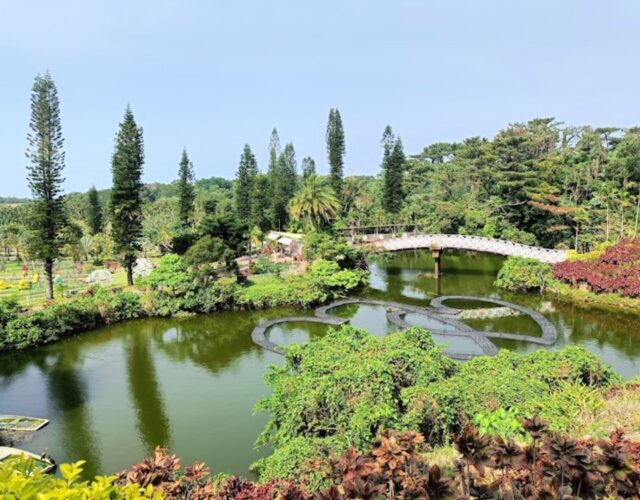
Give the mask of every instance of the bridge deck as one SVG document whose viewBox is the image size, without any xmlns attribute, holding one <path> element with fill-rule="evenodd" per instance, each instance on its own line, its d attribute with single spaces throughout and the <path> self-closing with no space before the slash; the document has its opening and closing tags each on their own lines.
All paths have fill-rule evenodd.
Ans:
<svg viewBox="0 0 640 500">
<path fill-rule="evenodd" d="M 392 235 L 365 235 L 360 238 L 362 242 L 369 243 L 375 248 L 381 251 L 396 251 L 418 249 L 452 249 L 476 251 L 507 256 L 516 256 L 536 259 L 541 262 L 556 263 L 567 259 L 567 250 L 549 249 L 526 245 L 509 241 L 476 236 L 437 234 L 425 234 L 419 235 L 405 234 L 400 236 Z"/>
</svg>

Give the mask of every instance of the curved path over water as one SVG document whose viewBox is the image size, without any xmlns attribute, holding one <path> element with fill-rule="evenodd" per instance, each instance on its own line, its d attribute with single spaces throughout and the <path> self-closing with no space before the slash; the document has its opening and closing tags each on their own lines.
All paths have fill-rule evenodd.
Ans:
<svg viewBox="0 0 640 500">
<path fill-rule="evenodd" d="M 263 321 L 256 326 L 252 333 L 252 340 L 263 348 L 278 354 L 283 354 L 282 347 L 267 339 L 267 332 L 274 325 L 290 322 L 308 322 L 321 323 L 338 326 L 349 322 L 349 320 L 333 316 L 328 312 L 332 309 L 346 305 L 370 305 L 388 307 L 387 318 L 393 324 L 404 329 L 413 326 L 403 318 L 408 314 L 418 314 L 437 321 L 442 324 L 442 328 L 426 328 L 433 333 L 444 336 L 469 338 L 478 346 L 483 355 L 495 355 L 498 349 L 489 338 L 498 338 L 516 340 L 549 346 L 556 342 L 558 335 L 556 327 L 537 311 L 520 305 L 498 299 L 470 296 L 441 296 L 432 300 L 430 306 L 422 307 L 388 301 L 355 298 L 339 300 L 317 308 L 314 316 L 287 317 Z M 463 310 L 443 305 L 445 301 L 454 299 L 485 302 L 493 305 L 497 304 L 514 309 L 531 317 L 541 329 L 542 335 L 537 337 L 506 332 L 480 332 L 455 318 Z M 447 355 L 455 359 L 466 360 L 481 354 L 450 351 L 444 351 Z"/>
<path fill-rule="evenodd" d="M 549 249 L 526 245 L 510 241 L 476 236 L 440 234 L 406 234 L 401 236 L 383 237 L 372 235 L 366 235 L 362 241 L 369 242 L 375 248 L 381 251 L 396 251 L 418 249 L 428 249 L 432 248 L 466 250 L 490 253 L 499 255 L 532 258 L 542 262 L 555 263 L 566 260 L 567 250 Z"/>
</svg>

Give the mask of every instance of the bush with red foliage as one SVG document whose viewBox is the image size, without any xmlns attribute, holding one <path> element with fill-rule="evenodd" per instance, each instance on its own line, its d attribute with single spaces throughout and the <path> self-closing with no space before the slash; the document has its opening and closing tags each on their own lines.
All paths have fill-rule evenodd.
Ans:
<svg viewBox="0 0 640 500">
<path fill-rule="evenodd" d="M 540 498 L 638 498 L 640 494 L 640 444 L 627 440 L 621 431 L 614 432 L 608 440 L 577 440 L 548 431 L 548 424 L 536 417 L 522 422 L 530 438 L 530 444 L 523 446 L 513 441 L 479 434 L 475 428 L 467 427 L 454 440 L 461 457 L 448 473 L 426 461 L 424 437 L 416 432 L 388 432 L 381 435 L 373 450 L 364 454 L 351 448 L 338 459 L 330 462 L 326 488 L 315 492 L 307 492 L 294 482 L 280 481 L 258 484 L 235 477 L 227 478 L 215 487 L 207 475 L 207 469 L 199 464 L 181 471 L 177 458 L 157 449 L 153 458 L 136 465 L 131 472 L 121 474 L 120 481 L 153 486 L 168 499 L 256 500 L 261 499 L 304 500 L 381 499 L 385 498 L 408 499 L 485 498 L 525 499 Z M 327 464 L 316 463 L 317 468 Z"/>
<path fill-rule="evenodd" d="M 615 293 L 628 297 L 640 297 L 640 240 L 623 240 L 606 250 L 600 258 L 590 261 L 568 261 L 555 264 L 553 268 L 554 277 L 573 286 L 586 285 L 592 291 L 598 293 L 606 292 Z"/>
</svg>

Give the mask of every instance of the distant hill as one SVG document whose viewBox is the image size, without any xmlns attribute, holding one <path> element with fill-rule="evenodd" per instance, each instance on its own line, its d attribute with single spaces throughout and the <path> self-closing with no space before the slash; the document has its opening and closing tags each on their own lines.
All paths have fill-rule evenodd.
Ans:
<svg viewBox="0 0 640 500">
<path fill-rule="evenodd" d="M 29 200 L 28 198 L 8 197 L 4 197 L 0 196 L 0 204 L 19 204 L 28 202 Z"/>
</svg>

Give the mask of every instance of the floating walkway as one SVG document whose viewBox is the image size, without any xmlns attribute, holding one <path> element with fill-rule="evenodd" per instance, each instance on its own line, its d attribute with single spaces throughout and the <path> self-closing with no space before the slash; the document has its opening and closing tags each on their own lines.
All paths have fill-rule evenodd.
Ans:
<svg viewBox="0 0 640 500">
<path fill-rule="evenodd" d="M 370 305 L 386 307 L 388 320 L 393 324 L 403 329 L 415 326 L 406 321 L 406 314 L 417 314 L 436 321 L 441 327 L 425 328 L 435 335 L 467 338 L 474 342 L 482 354 L 446 350 L 445 354 L 454 359 L 467 360 L 479 355 L 495 355 L 498 350 L 490 338 L 497 338 L 522 341 L 542 345 L 552 345 L 557 341 L 558 333 L 554 325 L 541 314 L 533 309 L 498 299 L 470 296 L 441 296 L 432 300 L 430 306 L 422 307 L 388 301 L 352 298 L 341 300 L 316 308 L 314 316 L 288 317 L 264 321 L 258 324 L 252 332 L 252 340 L 265 349 L 278 354 L 283 354 L 283 348 L 267 339 L 267 332 L 274 325 L 290 322 L 305 322 L 322 323 L 337 326 L 350 322 L 349 320 L 333 316 L 328 312 L 335 308 L 346 305 Z M 506 332 L 485 332 L 476 330 L 458 319 L 465 310 L 443 305 L 446 300 L 463 300 L 484 302 L 506 308 L 520 314 L 528 315 L 537 323 L 543 334 L 539 337 Z M 475 309 L 473 311 L 482 311 L 487 309 Z M 495 307 L 488 309 L 495 310 Z"/>
<path fill-rule="evenodd" d="M 0 431 L 11 431 L 18 432 L 37 431 L 48 424 L 49 420 L 43 418 L 19 416 L 15 415 L 0 415 Z"/>
</svg>

